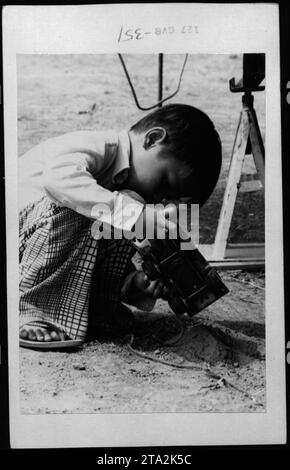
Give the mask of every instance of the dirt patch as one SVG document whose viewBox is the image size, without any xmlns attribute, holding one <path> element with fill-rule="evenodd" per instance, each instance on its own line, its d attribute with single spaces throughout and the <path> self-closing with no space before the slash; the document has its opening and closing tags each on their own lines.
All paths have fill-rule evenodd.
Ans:
<svg viewBox="0 0 290 470">
<path fill-rule="evenodd" d="M 168 308 L 167 303 L 159 301 L 154 312 L 148 315 L 148 327 L 144 329 L 144 334 L 134 339 L 132 346 L 142 357 L 130 350 L 128 337 L 108 342 L 92 341 L 79 350 L 68 352 L 57 352 L 21 350 L 20 382 L 21 386 L 21 409 L 23 413 L 86 413 L 209 412 L 265 412 L 265 340 L 263 275 L 236 273 L 234 279 L 232 273 L 223 273 L 223 277 L 230 289 L 231 293 L 192 319 L 185 315 L 181 319 L 185 332 L 176 344 L 166 346 L 163 342 L 180 332 L 178 319 Z M 245 281 L 245 275 L 248 282 L 256 283 L 257 287 L 240 281 Z M 157 320 L 152 322 L 154 315 Z"/>
</svg>

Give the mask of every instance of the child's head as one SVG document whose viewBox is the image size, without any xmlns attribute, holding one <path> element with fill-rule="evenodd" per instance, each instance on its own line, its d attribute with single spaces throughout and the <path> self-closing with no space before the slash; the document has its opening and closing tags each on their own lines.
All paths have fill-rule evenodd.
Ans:
<svg viewBox="0 0 290 470">
<path fill-rule="evenodd" d="M 143 118 L 130 128 L 131 150 L 131 169 L 127 183 L 129 188 L 139 193 L 148 202 L 158 202 L 164 199 L 175 199 L 183 197 L 190 197 L 192 202 L 201 205 L 205 202 L 212 192 L 217 182 L 221 166 L 221 145 L 219 137 L 212 122 L 206 114 L 192 106 L 180 104 L 171 104 L 157 109 Z"/>
</svg>

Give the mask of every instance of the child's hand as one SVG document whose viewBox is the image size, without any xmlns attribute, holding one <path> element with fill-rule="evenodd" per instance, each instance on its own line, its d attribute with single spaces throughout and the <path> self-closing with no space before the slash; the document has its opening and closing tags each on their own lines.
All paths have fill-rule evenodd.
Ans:
<svg viewBox="0 0 290 470">
<path fill-rule="evenodd" d="M 146 274 L 142 271 L 137 271 L 134 277 L 134 286 L 138 289 L 145 294 L 149 295 L 156 299 L 158 298 L 162 298 L 166 300 L 168 297 L 169 291 L 162 280 L 157 280 L 151 281 Z"/>
</svg>

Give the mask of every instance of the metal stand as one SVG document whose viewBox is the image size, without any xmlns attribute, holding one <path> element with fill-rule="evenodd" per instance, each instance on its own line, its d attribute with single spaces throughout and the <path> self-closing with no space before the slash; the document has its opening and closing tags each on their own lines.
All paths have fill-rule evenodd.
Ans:
<svg viewBox="0 0 290 470">
<path fill-rule="evenodd" d="M 188 57 L 188 54 L 185 54 L 183 63 L 179 77 L 177 87 L 175 91 L 167 97 L 163 98 L 163 70 L 164 54 L 159 52 L 158 57 L 158 101 L 154 104 L 150 106 L 145 107 L 140 104 L 138 100 L 137 94 L 134 87 L 129 73 L 122 54 L 118 53 L 118 55 L 128 82 L 136 105 L 139 110 L 143 111 L 147 111 L 152 110 L 158 107 L 160 107 L 166 102 L 176 96 L 180 89 L 182 79 Z"/>
<path fill-rule="evenodd" d="M 265 181 L 265 152 L 256 114 L 253 105 L 254 99 L 252 93 L 254 91 L 261 91 L 265 88 L 258 86 L 250 88 L 245 87 L 243 82 L 235 86 L 234 78 L 230 82 L 230 88 L 232 92 L 245 91 L 242 100 L 242 109 L 234 143 L 227 184 L 219 219 L 214 245 L 211 247 L 208 245 L 204 245 L 199 248 L 207 259 L 211 260 L 211 264 L 228 269 L 234 269 L 254 267 L 264 267 L 265 263 L 265 251 L 264 244 L 241 244 L 227 245 L 228 238 L 237 195 L 238 191 L 245 192 L 254 191 L 258 189 L 264 189 Z M 243 181 L 242 170 L 246 154 L 252 154 L 256 168 L 259 181 L 255 180 L 251 181 Z"/>
</svg>

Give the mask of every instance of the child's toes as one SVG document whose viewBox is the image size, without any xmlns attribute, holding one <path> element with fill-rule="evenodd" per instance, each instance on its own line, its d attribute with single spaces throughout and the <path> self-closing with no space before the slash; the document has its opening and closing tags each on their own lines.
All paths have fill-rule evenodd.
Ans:
<svg viewBox="0 0 290 470">
<path fill-rule="evenodd" d="M 28 332 L 26 328 L 22 328 L 19 333 L 20 338 L 23 339 L 27 339 L 28 337 Z"/>
<path fill-rule="evenodd" d="M 45 330 L 44 335 L 44 341 L 47 342 L 51 341 L 51 332 L 50 332 L 47 330 Z"/>
<path fill-rule="evenodd" d="M 51 340 L 54 341 L 59 341 L 63 340 L 61 333 L 57 331 L 53 330 L 53 332 L 52 330 L 50 334 L 51 336 Z"/>
<path fill-rule="evenodd" d="M 50 334 L 51 340 L 53 341 L 57 341 L 59 340 L 59 336 L 57 332 L 56 331 L 52 331 Z"/>
<path fill-rule="evenodd" d="M 26 340 L 43 342 L 58 341 L 63 341 L 67 338 L 64 332 L 60 330 L 40 327 L 24 326 L 19 333 L 20 338 Z"/>
<path fill-rule="evenodd" d="M 37 338 L 36 333 L 34 329 L 30 328 L 28 331 L 28 339 L 31 341 L 35 341 Z"/>
<path fill-rule="evenodd" d="M 42 329 L 38 328 L 35 331 L 35 333 L 37 341 L 44 341 L 44 333 Z"/>
<path fill-rule="evenodd" d="M 65 339 L 65 334 L 61 331 L 52 330 L 50 333 L 51 340 L 54 341 L 64 341 Z"/>
</svg>

